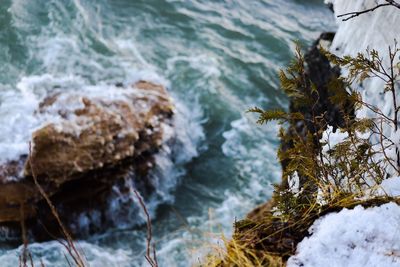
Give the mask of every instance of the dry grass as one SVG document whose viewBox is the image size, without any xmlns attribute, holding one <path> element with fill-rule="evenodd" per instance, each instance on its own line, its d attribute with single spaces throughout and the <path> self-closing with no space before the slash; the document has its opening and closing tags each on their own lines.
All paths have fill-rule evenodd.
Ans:
<svg viewBox="0 0 400 267">
<path fill-rule="evenodd" d="M 221 267 L 230 266 L 285 266 L 287 260 L 290 256 L 295 255 L 297 244 L 309 235 L 308 230 L 317 219 L 331 212 L 337 212 L 344 208 L 351 209 L 359 205 L 366 207 L 372 207 L 381 205 L 390 202 L 395 202 L 400 204 L 400 199 L 387 196 L 376 197 L 369 199 L 360 199 L 355 197 L 355 195 L 335 194 L 327 204 L 321 205 L 315 202 L 308 205 L 303 204 L 290 214 L 278 215 L 271 210 L 272 205 L 267 205 L 267 209 L 259 209 L 256 214 L 252 214 L 247 218 L 235 223 L 235 231 L 232 240 L 223 239 L 223 246 L 215 246 L 212 248 L 213 252 L 208 256 L 203 266 Z"/>
<path fill-rule="evenodd" d="M 262 251 L 250 249 L 245 245 L 241 243 L 234 239 L 228 241 L 227 239 L 223 239 L 224 247 L 218 246 L 213 246 L 213 253 L 208 255 L 205 260 L 205 263 L 199 266 L 216 267 L 256 267 L 267 266 L 276 267 L 285 266 L 284 262 L 281 257 L 271 255 Z"/>
</svg>

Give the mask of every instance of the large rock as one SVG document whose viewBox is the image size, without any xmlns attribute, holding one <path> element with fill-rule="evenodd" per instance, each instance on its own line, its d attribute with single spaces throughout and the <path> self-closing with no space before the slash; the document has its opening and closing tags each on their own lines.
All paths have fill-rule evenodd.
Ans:
<svg viewBox="0 0 400 267">
<path fill-rule="evenodd" d="M 162 86 L 147 82 L 141 81 L 127 88 L 111 87 L 113 91 L 103 95 L 58 92 L 46 98 L 39 106 L 37 110 L 37 116 L 44 116 L 57 114 L 56 119 L 41 127 L 32 134 L 32 146 L 31 159 L 29 160 L 26 154 L 19 159 L 0 166 L 0 223 L 11 222 L 18 222 L 23 216 L 26 220 L 40 215 L 42 209 L 38 208 L 45 202 L 33 182 L 32 176 L 35 175 L 43 188 L 58 206 L 62 205 L 64 211 L 68 212 L 68 204 L 82 207 L 84 202 L 92 202 L 94 198 L 105 197 L 100 192 L 107 192 L 113 183 L 133 168 L 143 177 L 152 165 L 152 156 L 162 144 L 164 136 L 163 127 L 171 123 L 170 119 L 173 113 L 173 106 L 166 89 Z"/>
</svg>

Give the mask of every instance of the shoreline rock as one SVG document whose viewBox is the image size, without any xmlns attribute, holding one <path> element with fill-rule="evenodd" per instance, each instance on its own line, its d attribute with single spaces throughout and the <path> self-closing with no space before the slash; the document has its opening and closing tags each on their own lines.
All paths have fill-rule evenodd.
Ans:
<svg viewBox="0 0 400 267">
<path fill-rule="evenodd" d="M 61 119 L 43 126 L 32 134 L 32 151 L 30 161 L 26 155 L 17 160 L 0 165 L 0 224 L 14 228 L 18 231 L 21 218 L 27 220 L 27 224 L 33 235 L 39 239 L 51 238 L 47 231 L 57 236 L 57 227 L 47 205 L 33 182 L 33 174 L 55 205 L 66 225 L 72 221 L 71 214 L 75 214 L 104 206 L 113 185 L 124 178 L 134 176 L 142 186 L 144 192 L 151 193 L 154 189 L 146 176 L 154 163 L 153 156 L 165 141 L 164 125 L 171 126 L 174 108 L 167 91 L 163 86 L 144 81 L 140 81 L 129 87 L 115 87 L 110 90 L 119 90 L 117 96 L 109 99 L 93 96 L 86 96 L 79 93 L 58 92 L 45 98 L 36 110 L 38 115 L 57 113 Z M 45 224 L 45 230 L 41 224 Z"/>
</svg>

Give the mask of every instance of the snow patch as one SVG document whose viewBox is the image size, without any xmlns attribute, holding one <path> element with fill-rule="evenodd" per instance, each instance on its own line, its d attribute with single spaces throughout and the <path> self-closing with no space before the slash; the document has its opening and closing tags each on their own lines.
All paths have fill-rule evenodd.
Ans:
<svg viewBox="0 0 400 267">
<path fill-rule="evenodd" d="M 314 222 L 309 231 L 311 235 L 298 244 L 296 254 L 288 259 L 288 267 L 303 266 L 311 267 L 316 266 L 330 266 L 334 267 L 349 266 L 400 266 L 400 207 L 394 203 L 389 203 L 381 206 L 366 209 L 360 206 L 352 210 L 344 209 L 337 213 L 331 213 Z M 331 47 L 331 52 L 340 56 L 348 55 L 355 56 L 360 52 L 365 54 L 367 49 L 375 49 L 383 59 L 383 64 L 388 67 L 388 46 L 394 47 L 395 39 L 399 41 L 400 31 L 396 25 L 400 25 L 400 12 L 395 7 L 384 7 L 346 21 L 338 18 L 338 29 Z M 392 95 L 383 93 L 385 84 L 382 80 L 375 78 L 364 81 L 362 84 L 353 84 L 353 87 L 359 91 L 364 101 L 379 108 L 387 116 L 392 117 L 393 111 Z M 375 182 L 366 192 L 368 197 L 384 195 L 396 197 L 400 196 L 400 178 L 390 166 L 385 169 L 393 177 L 383 180 L 378 186 Z M 350 12 L 364 10 L 385 2 L 384 0 L 325 0 L 326 4 L 332 2 L 336 16 Z M 325 153 L 348 137 L 346 133 L 337 132 L 333 134 L 331 126 L 324 134 L 322 141 L 324 145 L 323 149 Z M 383 133 L 391 138 L 395 145 L 385 151 L 389 158 L 397 159 L 396 151 L 400 140 L 400 133 L 395 131 L 391 125 L 387 124 L 383 126 Z M 365 107 L 356 113 L 357 118 L 368 118 L 376 117 L 375 113 Z M 318 201 L 324 204 L 323 193 L 319 188 Z M 373 135 L 371 142 L 378 141 L 379 137 Z M 347 69 L 342 70 L 343 77 L 347 75 Z"/>
<path fill-rule="evenodd" d="M 306 266 L 311 267 L 329 266 L 333 267 L 352 266 L 387 266 L 400 266 L 400 206 L 394 203 L 389 203 L 381 206 L 367 209 L 358 206 L 352 210 L 344 209 L 338 213 L 331 213 L 316 221 L 309 230 L 312 235 L 304 239 L 297 247 L 297 253 L 288 260 L 288 267 Z"/>
<path fill-rule="evenodd" d="M 374 195 L 383 196 L 388 195 L 386 196 L 395 197 L 400 197 L 400 177 L 392 177 L 382 181 L 382 182 L 378 188 L 374 193 Z"/>
<path fill-rule="evenodd" d="M 339 56 L 348 55 L 355 56 L 361 52 L 365 54 L 367 49 L 375 49 L 383 59 L 385 66 L 389 66 L 389 46 L 394 47 L 395 39 L 400 42 L 400 29 L 394 25 L 400 25 L 400 13 L 397 8 L 389 7 L 379 8 L 373 12 L 367 13 L 344 22 L 338 17 L 338 29 L 331 47 L 331 51 Z M 387 93 L 383 93 L 385 83 L 380 79 L 375 78 L 365 80 L 362 85 L 355 85 L 361 94 L 363 100 L 380 108 L 384 114 L 393 114 L 393 103 L 391 94 Z M 380 0 L 376 1 L 372 0 L 332 0 L 334 7 L 334 11 L 336 15 L 344 14 L 350 12 L 364 10 L 375 6 L 386 1 Z M 373 117 L 375 114 L 366 107 L 357 112 L 357 117 Z M 392 130 L 385 126 L 385 131 L 389 137 Z M 344 75 L 348 74 L 344 71 Z"/>
<path fill-rule="evenodd" d="M 324 132 L 322 137 L 321 142 L 323 145 L 322 150 L 323 148 L 323 152 L 327 152 L 333 148 L 338 144 L 342 142 L 348 137 L 348 133 L 346 132 L 342 132 L 339 130 L 338 130 L 335 132 L 333 132 L 333 128 L 332 126 L 328 126 L 326 130 Z"/>
</svg>

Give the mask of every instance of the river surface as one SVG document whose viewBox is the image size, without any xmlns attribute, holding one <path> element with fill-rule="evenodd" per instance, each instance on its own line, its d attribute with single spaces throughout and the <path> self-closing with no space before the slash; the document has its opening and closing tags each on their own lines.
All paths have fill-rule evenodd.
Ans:
<svg viewBox="0 0 400 267">
<path fill-rule="evenodd" d="M 203 255 L 215 246 L 221 245 L 220 235 L 230 236 L 233 222 L 270 197 L 273 189 L 272 184 L 280 180 L 280 166 L 276 159 L 278 125 L 258 126 L 254 116 L 245 112 L 249 107 L 287 108 L 287 98 L 280 92 L 277 71 L 287 65 L 293 54 L 294 40 L 299 40 L 306 47 L 323 31 L 335 30 L 334 17 L 321 0 L 227 0 L 223 1 L 135 0 L 1 0 L 0 13 L 0 161 L 14 157 L 26 148 L 26 139 L 30 132 L 41 123 L 32 118 L 34 108 L 43 96 L 54 88 L 85 90 L 89 88 L 144 79 L 160 82 L 168 87 L 178 107 L 177 131 L 180 135 L 180 148 L 174 148 L 174 160 L 169 159 L 170 154 L 161 152 L 154 175 L 158 177 L 160 185 L 156 197 L 147 199 L 147 204 L 152 214 L 154 235 L 160 266 L 188 266 L 201 263 Z M 146 230 L 140 208 L 122 215 L 119 205 L 124 201 L 117 194 L 110 201 L 110 214 L 116 226 L 81 240 L 77 244 L 84 252 L 90 266 L 147 266 L 144 259 Z M 67 266 L 63 247 L 56 241 L 41 243 L 32 243 L 29 247 L 37 267 L 41 259 L 46 266 Z M 19 248 L 12 248 L 3 243 L 0 249 L 0 266 L 18 266 Z M 90 216 L 82 215 L 77 225 L 84 226 Z"/>
</svg>

